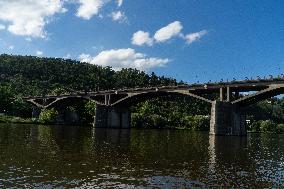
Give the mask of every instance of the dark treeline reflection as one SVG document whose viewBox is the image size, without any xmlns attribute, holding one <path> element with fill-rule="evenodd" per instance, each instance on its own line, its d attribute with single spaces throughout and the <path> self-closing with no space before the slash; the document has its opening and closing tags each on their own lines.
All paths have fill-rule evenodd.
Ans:
<svg viewBox="0 0 284 189">
<path fill-rule="evenodd" d="M 209 136 L 208 133 L 179 130 L 141 130 L 97 129 L 90 127 L 62 126 L 6 125 L 0 125 L 0 188 L 19 187 L 80 187 L 133 187 L 157 187 L 168 188 L 175 187 L 180 188 L 203 187 L 235 187 L 239 188 L 254 187 L 283 187 L 284 173 L 284 142 L 283 135 L 250 135 L 246 137 L 227 137 Z"/>
</svg>

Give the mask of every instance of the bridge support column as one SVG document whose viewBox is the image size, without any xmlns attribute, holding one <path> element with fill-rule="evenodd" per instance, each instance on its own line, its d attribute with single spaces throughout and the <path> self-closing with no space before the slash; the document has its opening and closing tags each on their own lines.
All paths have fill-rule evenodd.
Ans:
<svg viewBox="0 0 284 189">
<path fill-rule="evenodd" d="M 214 101 L 212 104 L 211 112 L 210 129 L 210 134 L 217 135 L 231 135 L 244 136 L 247 134 L 246 129 L 245 116 L 241 115 L 240 108 L 236 105 L 234 105 L 229 102 L 218 101 Z"/>
<path fill-rule="evenodd" d="M 120 107 L 116 107 L 101 105 L 97 105 L 95 118 L 94 123 L 95 127 L 108 128 L 130 128 L 131 116 L 129 109 L 130 108 Z"/>
</svg>

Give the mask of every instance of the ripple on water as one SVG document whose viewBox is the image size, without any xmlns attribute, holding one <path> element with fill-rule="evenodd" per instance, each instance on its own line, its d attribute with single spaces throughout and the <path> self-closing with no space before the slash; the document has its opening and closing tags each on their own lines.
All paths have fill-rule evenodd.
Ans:
<svg viewBox="0 0 284 189">
<path fill-rule="evenodd" d="M 130 130 L 94 129 L 88 127 L 54 126 L 22 126 L 4 127 L 0 126 L 0 188 L 121 188 L 153 188 L 157 187 L 164 188 L 227 188 L 284 188 L 284 139 L 284 135 L 278 136 L 252 135 L 245 139 L 230 137 L 212 137 L 206 133 L 182 131 L 150 130 Z"/>
</svg>

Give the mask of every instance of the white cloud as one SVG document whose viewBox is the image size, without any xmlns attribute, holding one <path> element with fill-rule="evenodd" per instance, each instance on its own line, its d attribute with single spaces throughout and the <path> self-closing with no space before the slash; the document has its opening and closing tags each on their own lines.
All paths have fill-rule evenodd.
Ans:
<svg viewBox="0 0 284 189">
<path fill-rule="evenodd" d="M 160 29 L 155 33 L 154 38 L 157 42 L 164 42 L 172 38 L 181 34 L 181 31 L 183 27 L 179 21 L 175 21 Z"/>
<path fill-rule="evenodd" d="M 207 30 L 203 30 L 195 33 L 192 33 L 185 35 L 180 31 L 184 28 L 183 27 L 180 21 L 175 21 L 160 29 L 155 32 L 154 37 L 150 37 L 150 36 L 149 32 L 139 31 L 135 32 L 132 37 L 132 44 L 141 46 L 147 44 L 145 45 L 151 46 L 155 43 L 160 43 L 165 42 L 171 39 L 172 38 L 177 36 L 185 40 L 187 44 L 190 44 L 197 40 L 201 39 L 202 37 L 208 33 L 208 31 Z"/>
<path fill-rule="evenodd" d="M 69 53 L 62 58 L 66 59 L 70 59 L 71 58 L 71 54 L 70 55 Z"/>
<path fill-rule="evenodd" d="M 98 14 L 101 7 L 104 5 L 105 1 L 103 0 L 78 0 L 80 4 L 80 5 L 77 11 L 77 16 L 87 20 L 91 19 L 91 17 Z"/>
<path fill-rule="evenodd" d="M 141 70 L 147 70 L 156 67 L 161 67 L 165 65 L 171 61 L 168 59 L 164 59 L 158 58 L 148 57 L 144 54 L 136 52 L 134 49 L 128 48 L 126 49 L 113 49 L 100 52 L 97 56 L 93 57 L 88 54 L 81 54 L 79 57 L 80 61 L 98 65 L 103 66 L 110 66 L 115 70 L 119 70 L 123 68 L 135 68 Z"/>
<path fill-rule="evenodd" d="M 9 23 L 7 29 L 12 33 L 16 35 L 28 36 L 35 37 L 43 38 L 46 36 L 46 32 L 44 30 L 45 25 L 47 24 L 56 13 L 61 13 L 67 11 L 63 7 L 63 1 L 59 0 L 0 0 L 0 20 L 4 21 Z"/>
<path fill-rule="evenodd" d="M 11 44 L 8 48 L 10 49 L 8 50 L 13 50 L 14 48 L 13 44 L 12 46 Z"/>
<path fill-rule="evenodd" d="M 123 2 L 123 0 L 117 0 L 117 3 L 118 7 L 122 6 Z"/>
<path fill-rule="evenodd" d="M 0 30 L 5 30 L 6 28 L 6 26 L 1 24 L 0 25 Z"/>
<path fill-rule="evenodd" d="M 40 56 L 43 55 L 43 52 L 38 50 L 36 51 L 36 55 Z"/>
<path fill-rule="evenodd" d="M 135 32 L 133 35 L 132 40 L 132 44 L 136 45 L 141 46 L 145 44 L 151 46 L 153 45 L 153 40 L 150 36 L 149 32 L 145 32 L 140 30 L 140 31 Z"/>
<path fill-rule="evenodd" d="M 112 12 L 111 15 L 113 21 L 116 21 L 121 22 L 121 23 L 126 21 L 127 19 L 127 18 L 123 12 L 119 11 L 115 12 Z"/>
<path fill-rule="evenodd" d="M 201 37 L 202 37 L 208 33 L 208 32 L 207 30 L 203 30 L 195 33 L 186 34 L 188 35 L 184 36 L 185 41 L 186 39 L 187 44 L 190 44 L 197 40 L 201 39 Z"/>
</svg>

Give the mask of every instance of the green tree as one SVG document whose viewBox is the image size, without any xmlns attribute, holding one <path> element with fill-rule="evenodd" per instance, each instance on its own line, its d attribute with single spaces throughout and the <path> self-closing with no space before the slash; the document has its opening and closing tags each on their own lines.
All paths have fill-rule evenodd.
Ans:
<svg viewBox="0 0 284 189">
<path fill-rule="evenodd" d="M 88 101 L 85 105 L 85 109 L 87 114 L 91 116 L 94 116 L 96 112 L 96 102 L 94 101 L 90 101 L 92 100 Z"/>
<path fill-rule="evenodd" d="M 56 122 L 56 120 L 58 115 L 58 111 L 53 108 L 49 109 L 43 109 L 39 116 L 39 121 L 43 123 L 52 123 Z"/>
</svg>

